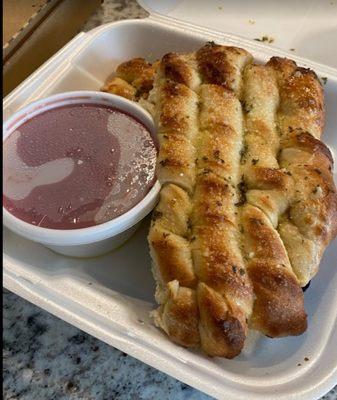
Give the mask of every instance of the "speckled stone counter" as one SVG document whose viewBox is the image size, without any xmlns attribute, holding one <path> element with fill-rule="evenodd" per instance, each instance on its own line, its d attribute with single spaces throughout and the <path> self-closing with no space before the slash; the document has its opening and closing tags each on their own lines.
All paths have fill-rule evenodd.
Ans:
<svg viewBox="0 0 337 400">
<path fill-rule="evenodd" d="M 208 400 L 210 397 L 158 371 L 111 347 L 22 299 L 4 289 L 4 324 L 3 339 L 4 385 L 3 396 L 5 400 L 15 399 L 26 400 L 129 400 Z M 148 14 L 134 1 L 119 0 L 106 0 L 85 25 L 83 30 L 88 30 L 103 23 L 122 19 L 143 18 Z M 337 387 L 322 399 L 337 400 L 337 395 Z"/>
<path fill-rule="evenodd" d="M 3 352 L 4 362 L 4 399 L 37 400 L 90 400 L 136 400 L 140 399 L 149 400 L 165 399 L 184 400 L 207 400 L 209 397 L 123 353 L 115 349 L 31 304 L 12 293 L 4 290 L 4 348 Z"/>
</svg>

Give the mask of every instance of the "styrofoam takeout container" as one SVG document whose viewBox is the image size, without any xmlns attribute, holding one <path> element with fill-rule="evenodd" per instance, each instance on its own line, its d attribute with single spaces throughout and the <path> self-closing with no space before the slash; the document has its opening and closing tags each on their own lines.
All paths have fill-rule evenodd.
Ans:
<svg viewBox="0 0 337 400">
<path fill-rule="evenodd" d="M 233 360 L 206 357 L 198 352 L 181 348 L 170 342 L 163 333 L 153 326 L 148 315 L 154 304 L 154 288 L 146 239 L 148 224 L 147 218 L 133 237 L 116 251 L 102 257 L 82 260 L 60 256 L 37 244 L 19 237 L 5 229 L 4 234 L 4 284 L 10 290 L 119 349 L 219 399 L 243 399 L 293 400 L 316 399 L 331 389 L 337 382 L 337 242 L 333 242 L 326 251 L 318 273 L 305 293 L 305 303 L 309 324 L 307 332 L 301 336 L 278 339 L 260 338 L 250 354 L 245 352 Z M 190 51 L 196 49 L 206 41 L 213 40 L 219 43 L 241 46 L 252 52 L 258 61 L 265 61 L 273 55 L 287 56 L 296 60 L 300 66 L 313 68 L 320 77 L 326 77 L 325 94 L 327 110 L 326 130 L 323 139 L 333 152 L 337 151 L 336 127 L 337 123 L 337 71 L 333 68 L 297 57 L 291 53 L 246 39 L 201 27 L 168 16 L 176 5 L 183 7 L 189 1 L 155 2 L 149 0 L 141 3 L 153 10 L 159 2 L 163 15 L 158 10 L 145 20 L 125 21 L 104 25 L 89 32 L 80 34 L 5 99 L 4 114 L 6 118 L 19 108 L 37 98 L 68 90 L 97 90 L 120 62 L 135 57 L 142 56 L 153 60 L 170 51 Z M 213 26 L 226 30 L 226 26 L 221 23 L 222 13 L 212 13 L 209 19 Z M 209 17 L 205 12 L 203 22 Z M 333 175 L 337 181 L 336 168 Z"/>
<path fill-rule="evenodd" d="M 61 254 L 76 257 L 92 257 L 104 254 L 118 247 L 131 237 L 138 227 L 142 219 L 150 213 L 156 203 L 160 189 L 160 185 L 157 180 L 143 199 L 131 209 L 125 213 L 107 222 L 86 228 L 65 230 L 46 228 L 30 224 L 16 217 L 3 206 L 3 219 L 4 225 L 16 233 L 26 238 L 42 244 Z M 12 133 L 28 120 L 49 110 L 71 104 L 81 104 L 86 103 L 112 106 L 133 116 L 145 126 L 156 141 L 154 121 L 151 115 L 136 103 L 116 95 L 94 91 L 74 91 L 52 95 L 33 102 L 14 113 L 3 125 L 3 141 Z"/>
</svg>

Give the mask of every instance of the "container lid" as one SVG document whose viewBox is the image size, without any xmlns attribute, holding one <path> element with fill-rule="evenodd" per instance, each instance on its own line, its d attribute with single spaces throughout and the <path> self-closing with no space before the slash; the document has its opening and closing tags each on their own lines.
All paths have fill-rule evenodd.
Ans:
<svg viewBox="0 0 337 400">
<path fill-rule="evenodd" d="M 336 49 L 337 27 L 337 0 L 272 0 L 268 1 L 262 0 L 251 1 L 247 0 L 234 1 L 226 0 L 163 0 L 159 2 L 155 0 L 139 0 L 138 3 L 154 17 L 169 18 L 178 21 L 209 28 L 226 33 L 238 35 L 248 39 L 262 41 L 266 44 L 332 67 L 337 68 L 337 53 Z"/>
</svg>

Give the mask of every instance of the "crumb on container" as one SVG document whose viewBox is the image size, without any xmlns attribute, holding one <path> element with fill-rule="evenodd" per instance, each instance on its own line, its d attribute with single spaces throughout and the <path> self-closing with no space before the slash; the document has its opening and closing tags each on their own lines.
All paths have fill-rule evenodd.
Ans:
<svg viewBox="0 0 337 400">
<path fill-rule="evenodd" d="M 275 41 L 274 38 L 271 37 L 267 35 L 263 35 L 265 36 L 262 36 L 262 38 L 254 38 L 255 41 L 263 42 L 268 43 L 273 43 Z"/>
</svg>

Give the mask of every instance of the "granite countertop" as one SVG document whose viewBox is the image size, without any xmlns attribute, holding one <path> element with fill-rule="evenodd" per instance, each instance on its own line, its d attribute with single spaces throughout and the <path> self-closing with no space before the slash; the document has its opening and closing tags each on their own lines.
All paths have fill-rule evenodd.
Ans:
<svg viewBox="0 0 337 400">
<path fill-rule="evenodd" d="M 3 296 L 4 303 L 3 360 L 4 367 L 3 380 L 3 395 L 5 400 L 15 399 L 26 400 L 36 399 L 61 400 L 119 400 L 136 399 L 153 400 L 157 399 L 170 400 L 206 400 L 210 397 L 166 375 L 85 333 L 4 289 Z M 84 26 L 84 30 L 88 30 L 103 23 L 124 19 L 147 17 L 147 13 L 134 1 L 123 0 L 105 0 L 102 5 Z M 337 387 L 321 399 L 327 400 L 337 399 Z"/>
<path fill-rule="evenodd" d="M 166 375 L 85 333 L 8 291 L 4 289 L 4 314 L 3 355 L 4 371 L 3 380 L 5 400 L 15 399 L 26 400 L 132 400 L 138 399 L 149 400 L 161 399 L 166 400 L 206 400 L 210 397 Z"/>
</svg>

